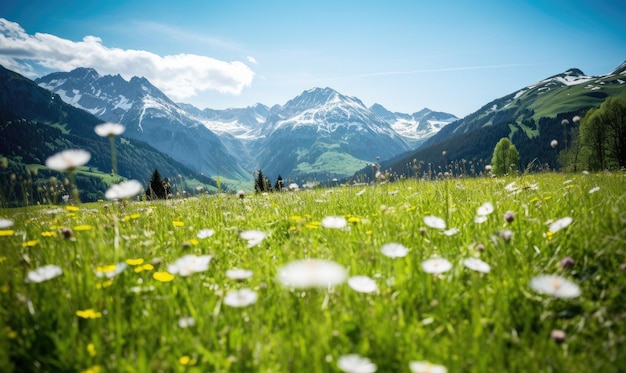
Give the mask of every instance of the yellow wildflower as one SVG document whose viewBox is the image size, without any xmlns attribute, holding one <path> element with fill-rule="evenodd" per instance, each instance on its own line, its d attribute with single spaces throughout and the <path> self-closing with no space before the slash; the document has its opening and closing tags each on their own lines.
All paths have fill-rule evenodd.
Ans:
<svg viewBox="0 0 626 373">
<path fill-rule="evenodd" d="M 196 364 L 196 360 L 191 358 L 190 356 L 184 355 L 179 359 L 179 363 L 184 366 L 189 366 L 194 365 Z"/>
<path fill-rule="evenodd" d="M 97 352 L 96 353 L 95 345 L 93 343 L 89 343 L 87 346 L 87 351 L 89 355 L 89 356 L 93 357 L 96 356 Z"/>
<path fill-rule="evenodd" d="M 29 241 L 22 243 L 22 247 L 32 247 L 37 245 L 39 241 L 40 240 L 29 240 Z"/>
<path fill-rule="evenodd" d="M 76 231 L 87 231 L 92 229 L 94 228 L 90 225 L 79 225 L 72 228 Z"/>
<path fill-rule="evenodd" d="M 72 212 L 79 211 L 79 208 L 75 206 L 66 206 L 66 209 L 69 211 L 74 211 Z"/>
<path fill-rule="evenodd" d="M 189 240 L 189 243 L 195 246 L 196 246 L 200 243 L 199 242 L 197 239 L 193 238 Z"/>
<path fill-rule="evenodd" d="M 536 197 L 533 197 L 530 201 L 530 203 L 533 203 L 539 201 L 539 198 L 535 196 Z"/>
<path fill-rule="evenodd" d="M 43 237 L 57 237 L 57 232 L 51 231 L 45 231 L 41 233 L 42 238 Z"/>
<path fill-rule="evenodd" d="M 289 231 L 296 231 L 297 229 L 298 228 L 294 226 L 290 226 L 289 229 Z"/>
<path fill-rule="evenodd" d="M 101 272 L 103 273 L 115 271 L 114 270 L 118 267 L 114 264 L 110 265 L 97 266 L 96 269 L 97 272 Z"/>
<path fill-rule="evenodd" d="M 88 319 L 93 319 L 102 317 L 102 313 L 101 312 L 97 312 L 93 309 L 87 309 L 83 310 L 78 310 L 76 311 L 76 315 L 81 318 Z"/>
<path fill-rule="evenodd" d="M 101 283 L 96 284 L 96 288 L 99 289 L 106 288 L 112 285 L 113 284 L 113 280 L 111 279 L 109 280 L 107 280 Z"/>
<path fill-rule="evenodd" d="M 81 373 L 99 373 L 103 372 L 102 368 L 99 365 L 95 365 L 93 366 L 81 371 Z"/>
<path fill-rule="evenodd" d="M 173 280 L 175 276 L 169 273 L 164 271 L 159 271 L 161 272 L 156 272 L 153 274 L 153 278 L 158 281 L 161 282 L 169 282 Z"/>
<path fill-rule="evenodd" d="M 351 223 L 355 223 L 353 224 L 360 223 L 361 219 L 355 216 L 352 216 L 348 218 L 348 222 Z"/>
<path fill-rule="evenodd" d="M 15 231 L 13 230 L 0 230 L 0 236 L 10 236 L 14 235 Z"/>
<path fill-rule="evenodd" d="M 545 196 L 543 199 L 546 201 L 551 199 L 553 197 L 551 196 Z"/>
<path fill-rule="evenodd" d="M 180 221 L 173 221 L 173 225 L 176 227 L 182 227 L 184 226 L 184 222 Z"/>
<path fill-rule="evenodd" d="M 69 218 L 74 217 L 77 215 L 74 213 L 66 213 L 66 217 L 71 217 Z"/>
<path fill-rule="evenodd" d="M 12 328 L 7 326 L 7 327 L 4 328 L 5 335 L 6 335 L 8 339 L 13 339 L 17 337 L 17 332 L 12 329 Z"/>
<path fill-rule="evenodd" d="M 142 258 L 138 258 L 136 259 L 126 259 L 126 263 L 129 265 L 134 266 L 141 265 L 144 261 L 144 259 Z"/>
<path fill-rule="evenodd" d="M 303 220 L 302 219 L 302 217 L 297 215 L 293 215 L 295 216 L 291 216 L 290 219 L 290 220 L 297 221 Z"/>
</svg>

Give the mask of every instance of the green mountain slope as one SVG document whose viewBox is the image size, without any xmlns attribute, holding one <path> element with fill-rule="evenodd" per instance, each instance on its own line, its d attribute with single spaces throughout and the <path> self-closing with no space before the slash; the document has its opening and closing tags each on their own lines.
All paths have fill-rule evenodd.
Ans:
<svg viewBox="0 0 626 373">
<path fill-rule="evenodd" d="M 488 103 L 475 112 L 444 127 L 415 152 L 410 152 L 383 163 L 382 167 L 398 175 L 413 176 L 417 169 L 422 175 L 430 170 L 431 176 L 441 172 L 451 172 L 455 174 L 477 174 L 484 171 L 484 166 L 490 162 L 494 146 L 501 137 L 509 137 L 520 152 L 520 167 L 533 170 L 555 168 L 558 151 L 562 150 L 566 139 L 570 143 L 572 129 L 577 125 L 571 121 L 576 114 L 582 117 L 589 108 L 598 108 L 607 97 L 626 97 L 626 62 L 612 72 L 601 76 L 587 76 L 579 69 L 570 69 L 560 74 L 555 75 Z M 565 119 L 570 122 L 567 138 L 561 122 Z M 550 141 L 554 139 L 559 140 L 559 146 L 556 150 L 550 147 Z M 360 173 L 368 173 L 371 177 L 371 170 L 364 170 Z"/>
</svg>

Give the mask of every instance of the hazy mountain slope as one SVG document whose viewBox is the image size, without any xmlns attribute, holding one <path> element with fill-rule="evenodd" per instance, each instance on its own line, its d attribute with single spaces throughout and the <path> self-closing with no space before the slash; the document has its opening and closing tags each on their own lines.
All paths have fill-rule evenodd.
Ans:
<svg viewBox="0 0 626 373">
<path fill-rule="evenodd" d="M 89 150 L 92 157 L 86 168 L 92 171 L 92 175 L 85 172 L 84 177 L 92 180 L 99 179 L 110 183 L 111 155 L 109 140 L 96 135 L 92 128 L 103 121 L 88 113 L 65 103 L 58 95 L 40 87 L 32 81 L 0 66 L 0 153 L 19 169 L 43 165 L 47 157 L 59 151 L 72 148 L 79 148 Z M 146 184 L 153 170 L 157 167 L 164 177 L 184 176 L 192 185 L 215 185 L 214 181 L 207 177 L 196 173 L 145 143 L 121 137 L 116 144 L 118 155 L 118 171 L 121 176 L 140 180 Z M 93 196 L 88 199 L 102 198 L 105 189 L 100 189 L 99 194 L 92 191 Z M 40 176 L 47 173 L 40 170 Z M 107 185 L 99 183 L 100 188 Z"/>
</svg>

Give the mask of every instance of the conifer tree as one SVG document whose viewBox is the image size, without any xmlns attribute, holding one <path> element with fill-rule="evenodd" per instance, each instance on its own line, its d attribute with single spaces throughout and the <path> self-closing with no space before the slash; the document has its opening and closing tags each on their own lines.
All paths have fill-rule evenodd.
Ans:
<svg viewBox="0 0 626 373">
<path fill-rule="evenodd" d="M 167 189 L 161 176 L 158 170 L 159 169 L 155 169 L 152 175 L 147 189 L 148 193 L 148 198 L 153 199 L 165 199 L 167 196 Z"/>
</svg>

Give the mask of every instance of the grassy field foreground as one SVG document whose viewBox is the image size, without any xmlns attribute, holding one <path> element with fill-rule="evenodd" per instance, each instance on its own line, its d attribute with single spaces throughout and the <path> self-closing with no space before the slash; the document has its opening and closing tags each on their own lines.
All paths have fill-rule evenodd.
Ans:
<svg viewBox="0 0 626 373">
<path fill-rule="evenodd" d="M 543 174 L 501 179 L 475 179 L 422 182 L 411 180 L 390 184 L 243 196 L 227 195 L 155 202 L 99 203 L 76 206 L 44 206 L 0 211 L 0 366 L 3 371 L 100 372 L 434 372 L 446 368 L 450 372 L 626 372 L 626 173 L 577 175 Z"/>
</svg>

